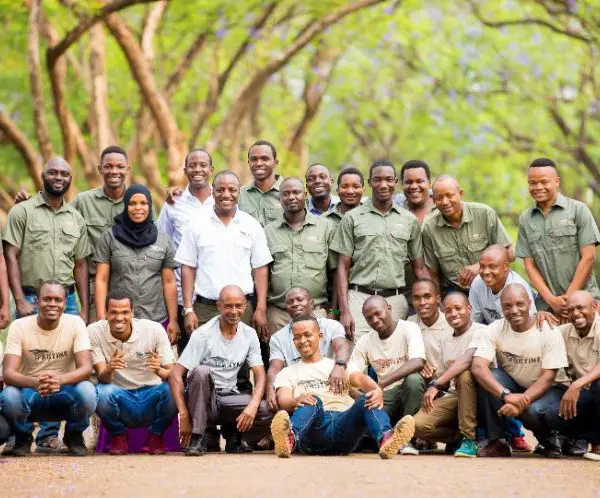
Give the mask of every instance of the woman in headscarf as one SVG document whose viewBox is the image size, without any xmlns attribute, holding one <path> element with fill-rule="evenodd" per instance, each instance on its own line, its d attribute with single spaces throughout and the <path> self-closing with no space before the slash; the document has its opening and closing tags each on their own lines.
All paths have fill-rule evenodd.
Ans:
<svg viewBox="0 0 600 498">
<path fill-rule="evenodd" d="M 174 259 L 175 252 L 170 238 L 157 228 L 153 219 L 151 193 L 144 185 L 133 184 L 126 191 L 124 197 L 124 211 L 115 217 L 115 223 L 111 229 L 103 233 L 97 248 L 94 258 L 97 263 L 95 298 L 98 321 L 106 318 L 105 298 L 109 290 L 119 290 L 125 292 L 132 299 L 135 318 L 153 320 L 166 326 L 167 332 L 172 343 L 176 341 L 180 333 L 177 321 L 177 293 L 174 269 L 178 266 Z"/>
</svg>

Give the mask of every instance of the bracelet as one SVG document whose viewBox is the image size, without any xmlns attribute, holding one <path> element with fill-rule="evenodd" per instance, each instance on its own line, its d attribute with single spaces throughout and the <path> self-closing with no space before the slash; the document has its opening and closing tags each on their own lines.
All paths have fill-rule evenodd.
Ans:
<svg viewBox="0 0 600 498">
<path fill-rule="evenodd" d="M 340 310 L 338 309 L 332 309 L 328 312 L 331 314 L 338 317 L 340 316 Z"/>
</svg>

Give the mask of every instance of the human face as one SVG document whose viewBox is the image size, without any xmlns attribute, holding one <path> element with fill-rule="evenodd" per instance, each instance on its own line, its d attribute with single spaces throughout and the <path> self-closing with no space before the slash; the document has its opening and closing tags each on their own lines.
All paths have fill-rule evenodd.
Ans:
<svg viewBox="0 0 600 498">
<path fill-rule="evenodd" d="M 273 156 L 273 153 L 270 147 L 266 145 L 256 145 L 251 148 L 249 152 L 248 162 L 251 173 L 255 181 L 262 181 L 271 177 L 274 173 L 275 166 L 279 163 Z"/>
<path fill-rule="evenodd" d="M 431 187 L 430 182 L 427 177 L 425 169 L 421 168 L 411 168 L 404 171 L 402 181 L 402 189 L 409 205 L 417 207 L 424 205 L 427 201 L 429 197 L 429 192 Z"/>
<path fill-rule="evenodd" d="M 130 169 L 127 163 L 127 160 L 123 154 L 117 153 L 111 153 L 104 156 L 99 167 L 99 172 L 103 178 L 104 184 L 107 187 L 111 189 L 118 189 L 123 188 Z"/>
<path fill-rule="evenodd" d="M 412 291 L 413 293 L 413 306 L 415 307 L 417 315 L 422 319 L 427 320 L 435 317 L 439 310 L 440 302 L 440 297 L 435 291 L 433 284 L 425 282 L 414 283 Z"/>
<path fill-rule="evenodd" d="M 309 359 L 320 352 L 320 341 L 321 333 L 316 322 L 306 320 L 292 324 L 292 335 L 294 344 L 303 359 Z"/>
<path fill-rule="evenodd" d="M 591 327 L 595 318 L 595 311 L 593 307 L 593 299 L 591 295 L 587 293 L 575 293 L 567 300 L 567 312 L 570 318 L 569 319 L 577 331 L 582 331 L 587 332 Z"/>
<path fill-rule="evenodd" d="M 373 303 L 363 307 L 363 315 L 369 326 L 375 330 L 382 339 L 389 337 L 393 331 L 392 328 L 392 324 L 393 320 L 391 314 L 391 306 L 378 303 Z"/>
<path fill-rule="evenodd" d="M 194 189 L 202 189 L 207 187 L 211 176 L 214 170 L 209 157 L 208 154 L 202 151 L 195 151 L 188 155 L 186 164 L 184 168 L 184 172 L 188 180 L 189 185 Z"/>
<path fill-rule="evenodd" d="M 306 199 L 304 186 L 299 180 L 289 180 L 282 183 L 280 190 L 280 202 L 283 208 L 285 214 L 295 214 L 305 210 L 305 201 Z"/>
<path fill-rule="evenodd" d="M 555 169 L 551 167 L 534 167 L 528 169 L 528 186 L 530 195 L 536 202 L 541 204 L 553 202 L 557 195 L 560 183 L 560 179 Z"/>
<path fill-rule="evenodd" d="M 398 179 L 395 175 L 392 167 L 386 166 L 381 166 L 373 169 L 369 180 L 369 184 L 371 187 L 374 200 L 381 202 L 385 202 L 392 199 Z"/>
<path fill-rule="evenodd" d="M 221 212 L 231 212 L 235 210 L 238 201 L 240 185 L 235 176 L 231 175 L 221 175 L 213 185 L 213 195 L 216 209 Z"/>
<path fill-rule="evenodd" d="M 217 301 L 217 308 L 223 320 L 228 324 L 232 326 L 237 326 L 240 322 L 245 311 L 247 303 L 244 295 L 233 294 L 231 295 L 226 295 Z"/>
<path fill-rule="evenodd" d="M 121 340 L 127 340 L 131 331 L 131 325 L 133 317 L 133 311 L 130 299 L 124 299 L 118 300 L 114 299 L 110 299 L 108 304 L 107 315 L 107 319 L 112 336 Z"/>
<path fill-rule="evenodd" d="M 49 194 L 55 197 L 62 197 L 68 190 L 72 180 L 71 168 L 65 161 L 54 160 L 49 162 L 46 166 L 42 176 L 45 191 Z"/>
<path fill-rule="evenodd" d="M 441 180 L 443 181 L 436 182 L 433 191 L 434 202 L 437 208 L 445 218 L 452 219 L 460 218 L 462 215 L 462 198 L 463 192 L 453 180 Z"/>
<path fill-rule="evenodd" d="M 529 317 L 530 299 L 525 290 L 510 289 L 503 292 L 501 298 L 501 305 L 504 316 L 509 322 L 514 331 L 524 331 L 529 321 Z"/>
<path fill-rule="evenodd" d="M 341 202 L 344 205 L 351 208 L 355 207 L 359 205 L 364 192 L 364 187 L 359 176 L 355 174 L 346 174 L 342 176 L 340 183 L 337 188 L 337 192 Z"/>
<path fill-rule="evenodd" d="M 314 165 L 309 168 L 306 174 L 306 187 L 311 197 L 318 198 L 326 197 L 330 195 L 332 184 L 331 176 L 328 170 L 322 165 Z"/>
<path fill-rule="evenodd" d="M 445 316 L 448 323 L 455 331 L 464 332 L 468 326 L 471 320 L 471 307 L 465 297 L 457 295 L 452 295 L 445 298 L 443 307 Z"/>
<path fill-rule="evenodd" d="M 504 260 L 498 258 L 491 254 L 487 255 L 483 254 L 480 259 L 480 269 L 479 274 L 486 285 L 495 292 L 499 291 L 504 284 L 508 275 L 509 269 L 508 263 Z"/>
<path fill-rule="evenodd" d="M 312 314 L 313 309 L 312 304 L 313 302 L 308 293 L 300 290 L 292 290 L 287 292 L 285 302 L 286 310 L 291 317 L 295 318 L 299 316 Z"/>
<path fill-rule="evenodd" d="M 149 204 L 148 200 L 144 194 L 140 193 L 135 193 L 130 199 L 127 208 L 129 217 L 133 223 L 141 223 L 145 221 L 148 217 L 150 212 Z"/>
<path fill-rule="evenodd" d="M 63 313 L 66 305 L 66 297 L 65 290 L 62 286 L 54 284 L 49 285 L 45 284 L 40 290 L 38 301 L 39 314 L 44 320 L 52 322 L 58 320 Z"/>
</svg>

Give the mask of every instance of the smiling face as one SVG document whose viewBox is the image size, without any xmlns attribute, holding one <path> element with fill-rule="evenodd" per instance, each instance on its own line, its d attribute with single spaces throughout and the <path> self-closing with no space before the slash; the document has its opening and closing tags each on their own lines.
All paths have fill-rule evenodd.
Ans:
<svg viewBox="0 0 600 498">
<path fill-rule="evenodd" d="M 131 332 L 131 325 L 133 317 L 133 311 L 130 299 L 124 298 L 126 299 L 109 299 L 107 310 L 107 319 L 110 331 L 112 336 L 122 341 L 124 341 L 128 339 Z"/>
<path fill-rule="evenodd" d="M 439 307 L 441 303 L 440 297 L 437 293 L 434 284 L 431 282 L 416 282 L 413 286 L 412 290 L 413 294 L 413 306 L 415 307 L 417 315 L 423 320 L 428 321 L 436 316 L 439 310 Z"/>
<path fill-rule="evenodd" d="M 380 299 L 367 299 L 363 305 L 362 312 L 365 319 L 370 327 L 376 331 L 381 339 L 384 339 L 390 336 L 393 332 L 393 320 L 391 312 L 391 306 L 382 298 Z"/>
<path fill-rule="evenodd" d="M 591 327 L 594 321 L 596 313 L 593 307 L 593 297 L 588 291 L 577 291 L 570 296 L 567 302 L 567 311 L 569 316 L 569 320 L 578 332 L 587 334 Z"/>
<path fill-rule="evenodd" d="M 451 178 L 447 178 L 438 181 L 434 184 L 433 193 L 434 202 L 438 210 L 442 213 L 445 218 L 452 219 L 460 218 L 462 215 L 462 201 L 463 191 L 455 180 Z"/>
<path fill-rule="evenodd" d="M 304 186 L 299 179 L 292 178 L 284 180 L 280 186 L 280 202 L 283 208 L 285 214 L 290 215 L 297 214 L 305 209 L 305 201 L 306 199 Z"/>
<path fill-rule="evenodd" d="M 505 248 L 500 248 L 504 251 L 491 251 L 487 250 L 481 255 L 479 263 L 480 265 L 480 269 L 479 274 L 486 285 L 494 292 L 498 292 L 503 286 L 509 274 L 509 266 L 508 261 L 503 252 L 507 252 Z"/>
<path fill-rule="evenodd" d="M 99 171 L 106 187 L 117 190 L 123 188 L 128 174 L 130 170 L 126 157 L 122 154 L 117 152 L 113 152 L 104 155 L 101 160 Z"/>
<path fill-rule="evenodd" d="M 300 354 L 303 360 L 314 359 L 320 352 L 320 340 L 322 335 L 318 325 L 315 321 L 309 320 L 303 320 L 292 324 L 292 335 L 294 345 Z"/>
<path fill-rule="evenodd" d="M 353 174 L 344 174 L 341 178 L 337 189 L 337 193 L 342 204 L 350 208 L 353 208 L 359 205 L 364 192 L 364 186 L 359 175 Z"/>
<path fill-rule="evenodd" d="M 51 322 L 58 320 L 63 313 L 66 305 L 66 295 L 64 287 L 58 284 L 43 284 L 39 292 L 38 301 L 39 315 L 45 320 Z"/>
<path fill-rule="evenodd" d="M 525 331 L 529 322 L 530 299 L 524 287 L 519 284 L 514 284 L 506 287 L 502 293 L 501 298 L 501 305 L 504 316 L 509 322 L 514 331 Z"/>
<path fill-rule="evenodd" d="M 560 179 L 556 171 L 553 167 L 547 166 L 549 167 L 530 167 L 528 170 L 528 187 L 530 195 L 538 203 L 546 203 L 551 202 L 556 198 L 560 184 Z"/>
<path fill-rule="evenodd" d="M 444 314 L 449 325 L 457 332 L 464 332 L 467 328 L 471 321 L 471 311 L 472 309 L 465 295 L 461 293 L 454 293 L 449 295 L 444 299 L 443 306 Z"/>
<path fill-rule="evenodd" d="M 423 205 L 428 201 L 431 185 L 424 168 L 409 168 L 404 171 L 402 181 L 402 189 L 409 205 L 410 206 L 418 207 Z"/>
<path fill-rule="evenodd" d="M 228 174 L 224 174 L 218 175 L 213 184 L 213 195 L 215 206 L 215 208 L 218 212 L 227 213 L 233 212 L 236 208 L 239 196 L 240 185 L 238 180 L 234 175 Z"/>
<path fill-rule="evenodd" d="M 311 197 L 318 198 L 326 197 L 330 195 L 332 184 L 332 179 L 329 171 L 322 165 L 312 165 L 307 171 L 306 176 L 306 187 Z"/>
<path fill-rule="evenodd" d="M 250 150 L 248 156 L 248 162 L 251 173 L 255 181 L 262 181 L 270 177 L 274 174 L 274 170 L 278 162 L 274 157 L 272 149 L 267 145 L 255 145 Z"/>
<path fill-rule="evenodd" d="M 309 294 L 306 290 L 297 288 L 295 289 L 290 289 L 287 293 L 285 299 L 286 312 L 290 315 L 292 319 L 305 315 L 310 315 L 313 311 L 313 301 Z"/>
<path fill-rule="evenodd" d="M 372 169 L 369 180 L 369 184 L 372 189 L 373 199 L 379 202 L 386 202 L 392 199 L 398 179 L 395 175 L 393 167 L 388 166 L 379 166 Z"/>
<path fill-rule="evenodd" d="M 194 151 L 188 155 L 184 169 L 184 172 L 188 180 L 190 186 L 195 189 L 202 189 L 207 187 L 209 183 L 209 180 L 214 170 L 210 157 L 205 151 Z"/>
<path fill-rule="evenodd" d="M 222 291 L 218 301 L 217 302 L 217 308 L 222 318 L 229 326 L 236 327 L 240 323 L 244 314 L 247 304 L 245 296 L 239 288 L 232 288 L 230 289 L 227 288 Z"/>
<path fill-rule="evenodd" d="M 142 223 L 148 218 L 150 211 L 149 203 L 147 198 L 144 194 L 140 193 L 135 193 L 130 199 L 127 207 L 129 219 L 134 223 Z"/>
<path fill-rule="evenodd" d="M 51 160 L 46 164 L 42 173 L 42 178 L 45 191 L 52 196 L 59 197 L 65 194 L 69 189 L 72 179 L 72 174 L 70 165 L 63 158 L 56 158 Z"/>
</svg>

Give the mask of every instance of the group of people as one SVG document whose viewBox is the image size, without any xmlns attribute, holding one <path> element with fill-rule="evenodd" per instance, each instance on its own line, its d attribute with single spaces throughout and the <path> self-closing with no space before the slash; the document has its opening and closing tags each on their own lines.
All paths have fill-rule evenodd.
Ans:
<svg viewBox="0 0 600 498">
<path fill-rule="evenodd" d="M 337 177 L 337 197 L 331 172 L 322 164 L 310 165 L 304 178 L 278 176 L 276 148 L 262 139 L 250 147 L 247 160 L 253 183 L 243 186 L 233 171 L 215 172 L 210 154 L 201 148 L 190 151 L 185 160 L 186 188 L 170 188 L 157 221 L 150 191 L 140 184 L 125 185 L 131 171 L 125 151 L 114 145 L 103 150 L 98 168 L 104 185 L 65 200 L 71 181 L 71 167 L 61 157 L 50 160 L 42 171 L 43 190 L 32 197 L 20 191 L 2 234 L 4 252 L 0 257 L 0 327 L 10 323 L 10 292 L 18 315 L 9 327 L 2 371 L 4 388 L 0 395 L 0 441 L 15 439 L 6 452 L 20 457 L 31 453 L 34 425 L 37 421 L 36 452 L 87 455 L 83 432 L 94 418 L 100 422 L 96 432 L 108 434 L 107 452 L 119 455 L 138 449 L 154 455 L 181 448 L 190 457 L 221 450 L 221 435 L 228 453 L 275 449 L 277 456 L 288 457 L 293 453 L 342 455 L 359 450 L 375 450 L 384 459 L 435 449 L 440 441 L 455 457 L 510 456 L 512 451 L 531 451 L 522 427 L 531 429 L 538 442 L 535 452 L 552 458 L 567 454 L 600 461 L 600 320 L 595 309 L 600 293 L 593 270 L 600 234 L 588 206 L 560 194 L 558 168 L 550 159 L 538 158 L 526 170 L 533 206 L 521 214 L 515 249 L 496 211 L 484 204 L 465 201 L 458 180 L 444 173 L 433 180 L 425 161 L 409 160 L 399 170 L 388 160 L 376 160 L 367 171 L 371 197 L 365 197 L 365 177 L 359 169 L 345 166 Z M 510 268 L 516 256 L 523 259 L 529 283 Z M 61 420 L 66 422 L 63 439 L 58 438 Z M 143 441 L 133 444 L 142 429 Z"/>
</svg>

